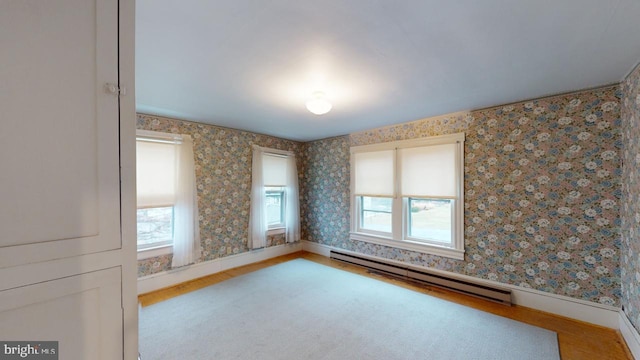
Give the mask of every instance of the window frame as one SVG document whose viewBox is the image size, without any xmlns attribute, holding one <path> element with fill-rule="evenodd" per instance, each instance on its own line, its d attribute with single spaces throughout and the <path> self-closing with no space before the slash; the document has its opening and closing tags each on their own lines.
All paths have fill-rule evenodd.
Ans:
<svg viewBox="0 0 640 360">
<path fill-rule="evenodd" d="M 453 228 L 455 225 L 455 220 L 456 199 L 452 198 L 448 198 L 422 197 L 403 197 L 403 211 L 408 221 L 403 222 L 404 229 L 405 239 L 411 241 L 439 246 L 445 246 L 443 242 L 433 239 L 422 237 L 416 236 L 412 236 L 411 231 L 412 221 L 411 200 L 447 200 L 451 201 L 450 219 L 451 225 L 451 231 L 453 234 Z"/>
<path fill-rule="evenodd" d="M 351 207 L 351 226 L 350 239 L 430 254 L 462 260 L 464 256 L 464 150 L 465 133 L 457 133 L 456 134 L 437 136 L 351 147 L 351 195 L 350 199 Z M 399 183 L 402 176 L 398 158 L 398 149 L 445 144 L 456 144 L 455 165 L 456 197 L 427 197 L 423 199 L 444 199 L 453 200 L 451 214 L 452 218 L 451 227 L 451 243 L 447 244 L 422 238 L 409 236 L 410 217 L 409 198 L 420 199 L 424 197 L 408 196 L 404 197 L 399 194 Z M 355 154 L 365 152 L 381 151 L 394 150 L 393 170 L 394 174 L 394 194 L 392 198 L 392 232 L 388 233 L 362 228 L 361 223 L 362 205 L 360 204 L 364 195 L 356 195 L 355 188 Z"/>
</svg>

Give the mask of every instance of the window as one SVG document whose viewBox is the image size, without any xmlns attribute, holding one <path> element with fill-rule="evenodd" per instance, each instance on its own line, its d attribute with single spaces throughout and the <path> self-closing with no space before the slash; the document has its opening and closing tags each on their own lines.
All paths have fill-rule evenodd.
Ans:
<svg viewBox="0 0 640 360">
<path fill-rule="evenodd" d="M 250 249 L 266 247 L 266 235 L 285 234 L 285 242 L 291 242 L 300 241 L 298 180 L 295 156 L 292 152 L 265 148 L 253 145 L 252 168 L 251 204 L 248 237 L 248 245 Z"/>
<path fill-rule="evenodd" d="M 155 256 L 172 253 L 172 268 L 191 264 L 198 260 L 201 252 L 200 245 L 196 186 L 195 181 L 195 164 L 193 150 L 193 142 L 190 136 L 138 130 L 136 139 L 137 175 L 137 230 L 138 239 L 137 243 L 139 258 Z"/>
<path fill-rule="evenodd" d="M 287 167 L 287 156 L 278 154 L 268 153 L 262 153 L 262 159 L 264 187 L 264 204 L 266 211 L 268 230 L 281 229 L 280 233 L 284 233 L 286 208 L 285 196 Z"/>
<path fill-rule="evenodd" d="M 266 187 L 265 200 L 266 212 L 267 218 L 267 222 L 269 229 L 284 228 L 285 216 L 285 192 L 284 187 Z"/>
<path fill-rule="evenodd" d="M 428 253 L 460 259 L 464 258 L 463 227 L 463 191 L 464 133 L 356 147 L 351 148 L 352 156 L 352 239 Z"/>
<path fill-rule="evenodd" d="M 176 161 L 175 140 L 138 136 L 136 141 L 137 201 L 137 226 L 138 250 L 142 250 L 172 245 L 173 241 L 173 234 L 175 193 Z"/>
</svg>

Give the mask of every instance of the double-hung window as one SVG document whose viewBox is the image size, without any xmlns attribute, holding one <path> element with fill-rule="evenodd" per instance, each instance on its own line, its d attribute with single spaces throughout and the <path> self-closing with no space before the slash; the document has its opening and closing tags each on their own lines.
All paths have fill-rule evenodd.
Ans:
<svg viewBox="0 0 640 360">
<path fill-rule="evenodd" d="M 463 211 L 463 193 L 464 133 L 354 147 L 351 148 L 352 158 L 351 174 L 352 192 L 352 239 L 459 259 L 464 258 Z"/>
<path fill-rule="evenodd" d="M 176 145 L 178 140 L 167 134 L 162 135 L 156 134 L 152 136 L 139 132 L 136 142 L 137 200 L 137 246 L 139 251 L 154 248 L 171 246 L 173 242 L 173 234 L 176 179 Z"/>
<path fill-rule="evenodd" d="M 150 131 L 138 130 L 136 134 L 137 180 L 137 213 L 138 257 L 142 258 L 172 253 L 172 267 L 186 266 L 195 262 L 200 258 L 200 244 L 196 185 L 195 180 L 195 164 L 192 139 L 189 135 L 169 134 Z"/>
<path fill-rule="evenodd" d="M 263 165 L 265 208 L 266 211 L 268 230 L 284 233 L 285 224 L 286 204 L 285 198 L 286 196 L 286 187 L 287 181 L 286 177 L 287 171 L 287 156 L 283 155 L 268 153 L 262 153 Z"/>
<path fill-rule="evenodd" d="M 251 199 L 250 217 L 248 233 L 248 248 L 253 249 L 264 248 L 267 244 L 267 235 L 284 234 L 286 242 L 300 241 L 298 179 L 295 154 L 289 151 L 265 148 L 253 144 Z"/>
</svg>

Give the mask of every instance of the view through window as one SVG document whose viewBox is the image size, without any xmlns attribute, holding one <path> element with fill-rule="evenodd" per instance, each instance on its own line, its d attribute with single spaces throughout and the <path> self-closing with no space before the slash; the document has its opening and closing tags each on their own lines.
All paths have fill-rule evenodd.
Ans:
<svg viewBox="0 0 640 360">
<path fill-rule="evenodd" d="M 285 192 L 283 187 L 266 187 L 266 203 L 267 223 L 270 228 L 283 227 L 285 221 L 284 217 L 285 213 L 284 204 L 285 204 L 284 197 Z"/>
<path fill-rule="evenodd" d="M 137 210 L 137 236 L 138 248 L 141 249 L 171 244 L 173 237 L 173 207 L 160 207 L 158 208 L 145 208 Z"/>
</svg>

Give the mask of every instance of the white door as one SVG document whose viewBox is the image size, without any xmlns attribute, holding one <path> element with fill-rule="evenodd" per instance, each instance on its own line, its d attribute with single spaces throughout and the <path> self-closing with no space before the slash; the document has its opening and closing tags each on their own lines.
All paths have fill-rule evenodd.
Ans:
<svg viewBox="0 0 640 360">
<path fill-rule="evenodd" d="M 132 191 L 131 171 L 134 116 L 130 100 L 123 102 L 117 93 L 109 93 L 107 84 L 122 86 L 133 78 L 128 54 L 133 42 L 119 33 L 119 19 L 125 10 L 130 12 L 120 28 L 133 36 L 131 1 L 102 0 L 0 0 L 0 341 L 57 341 L 62 359 L 119 359 L 132 357 L 126 328 L 135 328 L 135 313 L 130 309 L 136 294 L 130 294 L 135 255 L 135 244 L 130 244 Z M 132 132 L 131 138 L 121 136 L 123 128 Z M 124 51 L 126 64 L 119 55 L 119 49 Z"/>
</svg>

